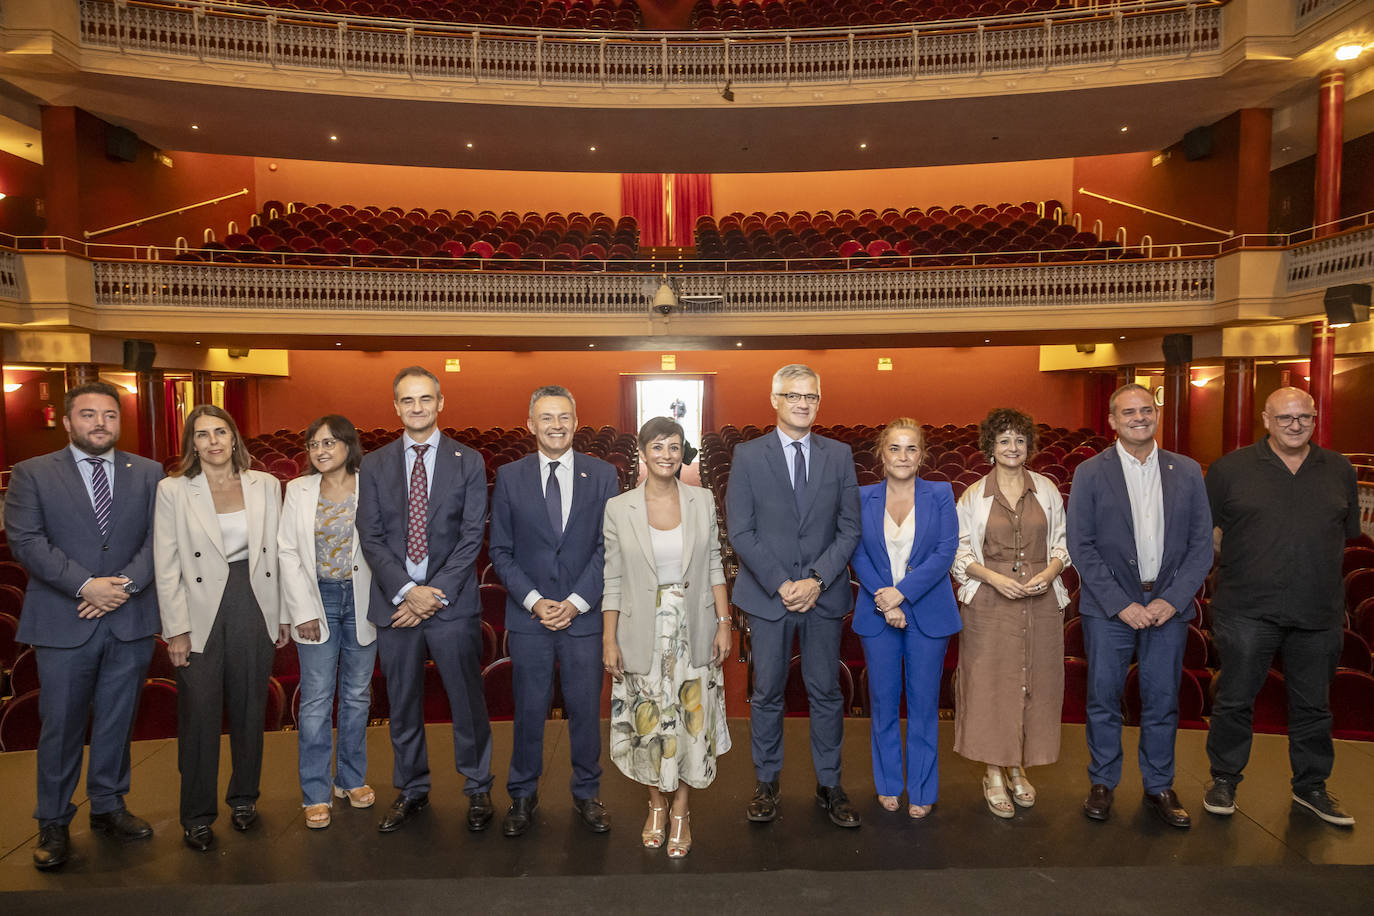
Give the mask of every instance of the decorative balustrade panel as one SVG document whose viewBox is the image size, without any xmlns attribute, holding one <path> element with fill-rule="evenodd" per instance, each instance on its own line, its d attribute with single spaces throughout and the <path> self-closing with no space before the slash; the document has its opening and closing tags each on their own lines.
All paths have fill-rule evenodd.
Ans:
<svg viewBox="0 0 1374 916">
<path fill-rule="evenodd" d="M 0 250 L 0 299 L 21 301 L 25 298 L 23 278 L 23 259 L 16 251 Z"/>
<path fill-rule="evenodd" d="M 1295 0 L 1295 14 L 1296 28 L 1300 30 L 1349 2 L 1351 0 Z"/>
<path fill-rule="evenodd" d="M 95 300 L 101 306 L 231 309 L 328 310 L 431 313 L 645 315 L 659 276 L 652 273 L 598 274 L 309 269 L 154 262 L 94 262 Z M 1002 307 L 1099 306 L 1213 301 L 1215 263 L 1209 259 L 964 269 L 899 269 L 682 275 L 677 278 L 690 312 L 742 315 L 808 312 L 921 311 Z"/>
<path fill-rule="evenodd" d="M 89 47 L 218 61 L 414 78 L 644 87 L 721 87 L 727 79 L 741 85 L 903 80 L 1043 69 L 1218 52 L 1222 7 L 1163 1 L 1155 5 L 1130 3 L 1098 13 L 1024 15 L 984 21 L 992 25 L 937 23 L 852 29 L 730 33 L 662 32 L 598 33 L 367 19 L 300 11 L 265 12 L 195 0 L 79 0 L 81 42 Z M 1333 5 L 1310 0 L 1322 11 Z"/>
<path fill-rule="evenodd" d="M 1327 238 L 1289 249 L 1285 252 L 1284 267 L 1289 291 L 1299 291 L 1350 283 L 1374 281 L 1374 226 L 1365 229 Z"/>
</svg>

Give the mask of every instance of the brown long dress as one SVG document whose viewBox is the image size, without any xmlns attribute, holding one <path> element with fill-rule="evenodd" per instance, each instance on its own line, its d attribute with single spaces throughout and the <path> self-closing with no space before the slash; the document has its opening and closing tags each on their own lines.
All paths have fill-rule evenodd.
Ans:
<svg viewBox="0 0 1374 916">
<path fill-rule="evenodd" d="M 1015 600 L 1005 598 L 991 586 L 983 582 L 968 605 L 963 606 L 955 698 L 955 751 L 964 757 L 990 765 L 1030 767 L 1053 763 L 1059 756 L 1063 684 L 1063 620 L 1052 588 L 1039 596 Z M 992 473 L 984 480 L 984 493 L 993 498 L 985 534 L 982 566 L 1025 583 L 1047 567 L 1047 518 L 1035 495 L 1031 478 L 1026 474 L 1024 491 L 1015 505 L 1008 504 Z"/>
</svg>

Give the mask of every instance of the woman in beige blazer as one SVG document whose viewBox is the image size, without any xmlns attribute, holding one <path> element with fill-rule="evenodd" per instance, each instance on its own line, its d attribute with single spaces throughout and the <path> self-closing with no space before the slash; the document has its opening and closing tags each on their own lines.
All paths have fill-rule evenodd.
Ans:
<svg viewBox="0 0 1374 916">
<path fill-rule="evenodd" d="M 235 830 L 248 830 L 255 822 L 263 743 L 263 718 L 274 649 L 285 645 L 290 633 L 278 599 L 277 525 L 280 512 L 280 484 L 271 475 L 249 470 L 250 457 L 230 414 L 213 405 L 199 405 L 187 416 L 183 432 L 181 466 L 159 484 L 155 511 L 154 558 L 163 634 L 178 677 L 178 764 L 181 777 L 180 815 L 186 846 L 201 852 L 212 847 L 222 717 L 228 719 L 233 769 L 226 796 Z"/>
<path fill-rule="evenodd" d="M 376 628 L 367 618 L 372 577 L 361 548 L 356 526 L 358 472 L 362 459 L 361 439 L 352 423 L 341 415 L 328 415 L 315 420 L 306 431 L 305 442 L 311 461 L 311 472 L 288 482 L 278 535 L 283 613 L 291 619 L 302 674 L 298 691 L 299 767 L 306 826 L 316 830 L 330 825 L 332 797 L 347 798 L 354 808 L 369 808 L 375 801 L 375 792 L 366 782 L 366 731 L 370 701 L 370 684 L 376 658 Z M 334 767 L 332 715 L 337 686 L 337 763 Z"/>
<path fill-rule="evenodd" d="M 662 417 L 649 420 L 639 432 L 640 459 L 648 471 L 643 485 L 607 501 L 604 518 L 603 656 L 615 683 L 612 691 L 610 757 L 627 776 L 649 787 L 649 815 L 641 835 L 647 848 L 663 846 L 668 819 L 673 822 L 666 853 L 676 859 L 690 851 L 689 788 L 705 788 L 715 779 L 717 756 L 730 748 L 721 667 L 731 648 L 731 627 L 714 502 L 708 491 L 681 483 L 675 477 L 682 465 L 683 429 L 675 421 Z"/>
</svg>

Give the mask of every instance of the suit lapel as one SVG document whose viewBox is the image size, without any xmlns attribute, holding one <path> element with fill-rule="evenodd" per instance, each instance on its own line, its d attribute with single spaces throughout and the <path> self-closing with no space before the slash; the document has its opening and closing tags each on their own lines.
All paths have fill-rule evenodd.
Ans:
<svg viewBox="0 0 1374 916">
<path fill-rule="evenodd" d="M 187 478 L 187 493 L 194 513 L 205 531 L 222 557 L 226 554 L 212 496 L 202 473 L 194 477 Z"/>
<path fill-rule="evenodd" d="M 456 468 L 461 449 L 456 448 L 456 443 L 441 434 L 436 450 L 433 479 L 430 483 L 429 496 L 427 500 L 427 525 L 432 529 L 441 495 L 451 490 L 456 473 Z"/>
<path fill-rule="evenodd" d="M 695 509 L 696 494 L 688 487 L 679 483 L 678 490 L 680 505 L 680 521 L 682 533 L 682 567 L 685 578 L 689 567 L 692 551 L 696 546 L 693 535 L 696 529 L 695 518 Z"/>
<path fill-rule="evenodd" d="M 904 566 L 910 569 L 912 558 L 924 552 L 925 542 L 929 537 L 933 528 L 933 514 L 930 510 L 931 496 L 930 489 L 919 477 L 915 482 L 915 489 L 912 513 L 913 517 L 913 542 Z"/>
<path fill-rule="evenodd" d="M 580 518 L 582 514 L 587 511 L 588 506 L 594 495 L 591 488 L 591 480 L 587 467 L 587 457 L 574 451 L 572 467 L 572 498 L 567 522 L 563 527 L 563 533 L 565 537 L 575 518 Z"/>
<path fill-rule="evenodd" d="M 864 516 L 863 531 L 868 532 L 875 532 L 879 542 L 880 554 L 875 565 L 881 575 L 886 579 L 890 574 L 888 568 L 891 564 L 887 561 L 885 530 L 885 514 L 886 486 L 879 486 L 870 491 L 865 499 L 862 511 Z"/>
<path fill-rule="evenodd" d="M 111 481 L 112 495 L 109 532 L 113 533 L 121 520 L 129 516 L 126 506 L 129 504 L 130 492 L 133 485 L 132 462 L 129 455 L 115 450 L 110 454 L 114 468 Z"/>
<path fill-rule="evenodd" d="M 259 558 L 263 553 L 262 549 L 264 534 L 260 524 L 255 524 L 255 520 L 259 522 L 266 520 L 265 503 L 265 488 L 260 478 L 244 473 L 241 477 L 241 485 L 243 490 L 247 524 L 250 570 L 256 567 Z"/>
<path fill-rule="evenodd" d="M 1131 509 L 1131 505 L 1119 454 L 1114 443 L 1104 454 L 1105 465 L 1104 472 L 1117 504 L 1125 509 L 1121 514 L 1127 526 L 1132 542 L 1135 538 L 1134 524 Z"/>
<path fill-rule="evenodd" d="M 98 532 L 98 525 L 92 500 L 87 492 L 83 477 L 70 448 L 64 448 L 58 458 L 59 476 L 68 490 L 73 503 L 83 512 L 92 531 Z M 115 518 L 112 505 L 111 521 Z"/>
<path fill-rule="evenodd" d="M 654 555 L 647 516 L 647 501 L 645 500 L 642 487 L 629 491 L 635 495 L 628 502 L 627 509 L 631 528 L 643 554 L 651 567 L 655 565 Z"/>
<path fill-rule="evenodd" d="M 788 465 L 790 457 L 783 448 L 775 430 L 766 434 L 765 449 L 768 455 L 768 464 L 781 493 L 785 493 L 792 501 L 795 508 L 796 502 Z"/>
<path fill-rule="evenodd" d="M 810 460 L 808 464 L 806 479 L 802 492 L 800 511 L 801 520 L 804 521 L 814 500 L 816 482 L 824 472 L 827 454 L 827 450 L 817 436 L 812 435 L 810 445 Z"/>
<path fill-rule="evenodd" d="M 1165 558 L 1171 546 L 1171 541 L 1169 528 L 1175 512 L 1178 490 L 1172 454 L 1159 449 L 1157 457 L 1161 483 L 1161 493 L 1163 510 L 1163 543 L 1161 547 L 1161 567 L 1164 568 Z"/>
</svg>

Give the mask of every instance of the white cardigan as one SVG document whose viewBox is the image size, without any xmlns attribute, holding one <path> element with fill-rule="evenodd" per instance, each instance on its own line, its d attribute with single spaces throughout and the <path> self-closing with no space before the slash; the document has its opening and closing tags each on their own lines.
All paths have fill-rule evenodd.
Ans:
<svg viewBox="0 0 1374 916">
<path fill-rule="evenodd" d="M 958 597 L 961 604 L 967 605 L 982 583 L 968 575 L 967 568 L 971 563 L 984 564 L 983 547 L 987 524 L 993 501 L 992 495 L 984 495 L 986 476 L 966 488 L 956 506 L 960 535 L 959 544 L 951 571 L 959 585 Z M 1041 506 L 1047 519 L 1047 558 L 1060 560 L 1066 569 L 1071 563 L 1066 545 L 1066 517 L 1063 499 L 1055 483 L 1043 475 L 1027 470 L 1035 488 L 1033 495 Z M 1053 586 L 1058 606 L 1062 609 L 1068 604 L 1069 597 L 1060 577 L 1056 576 Z"/>
<path fill-rule="evenodd" d="M 278 539 L 283 615 L 292 622 L 291 636 L 299 643 L 310 645 L 328 641 L 330 634 L 319 590 L 315 544 L 315 522 L 322 477 L 312 473 L 287 482 Z M 363 556 L 360 538 L 355 524 L 353 532 L 351 561 L 356 639 L 359 646 L 370 645 L 376 638 L 376 627 L 367 618 L 372 580 L 370 569 Z M 316 641 L 302 639 L 295 626 L 317 619 L 320 624 L 320 639 Z"/>
<path fill-rule="evenodd" d="M 163 638 L 190 633 L 193 652 L 202 652 L 215 620 L 228 576 L 228 565 L 214 502 L 204 475 L 167 477 L 158 484 L 154 528 L 154 561 Z M 280 485 L 274 476 L 245 468 L 240 474 L 248 525 L 250 582 L 270 639 L 276 642 L 280 623 L 290 622 L 281 614 L 278 589 L 277 530 L 280 511 Z"/>
</svg>

